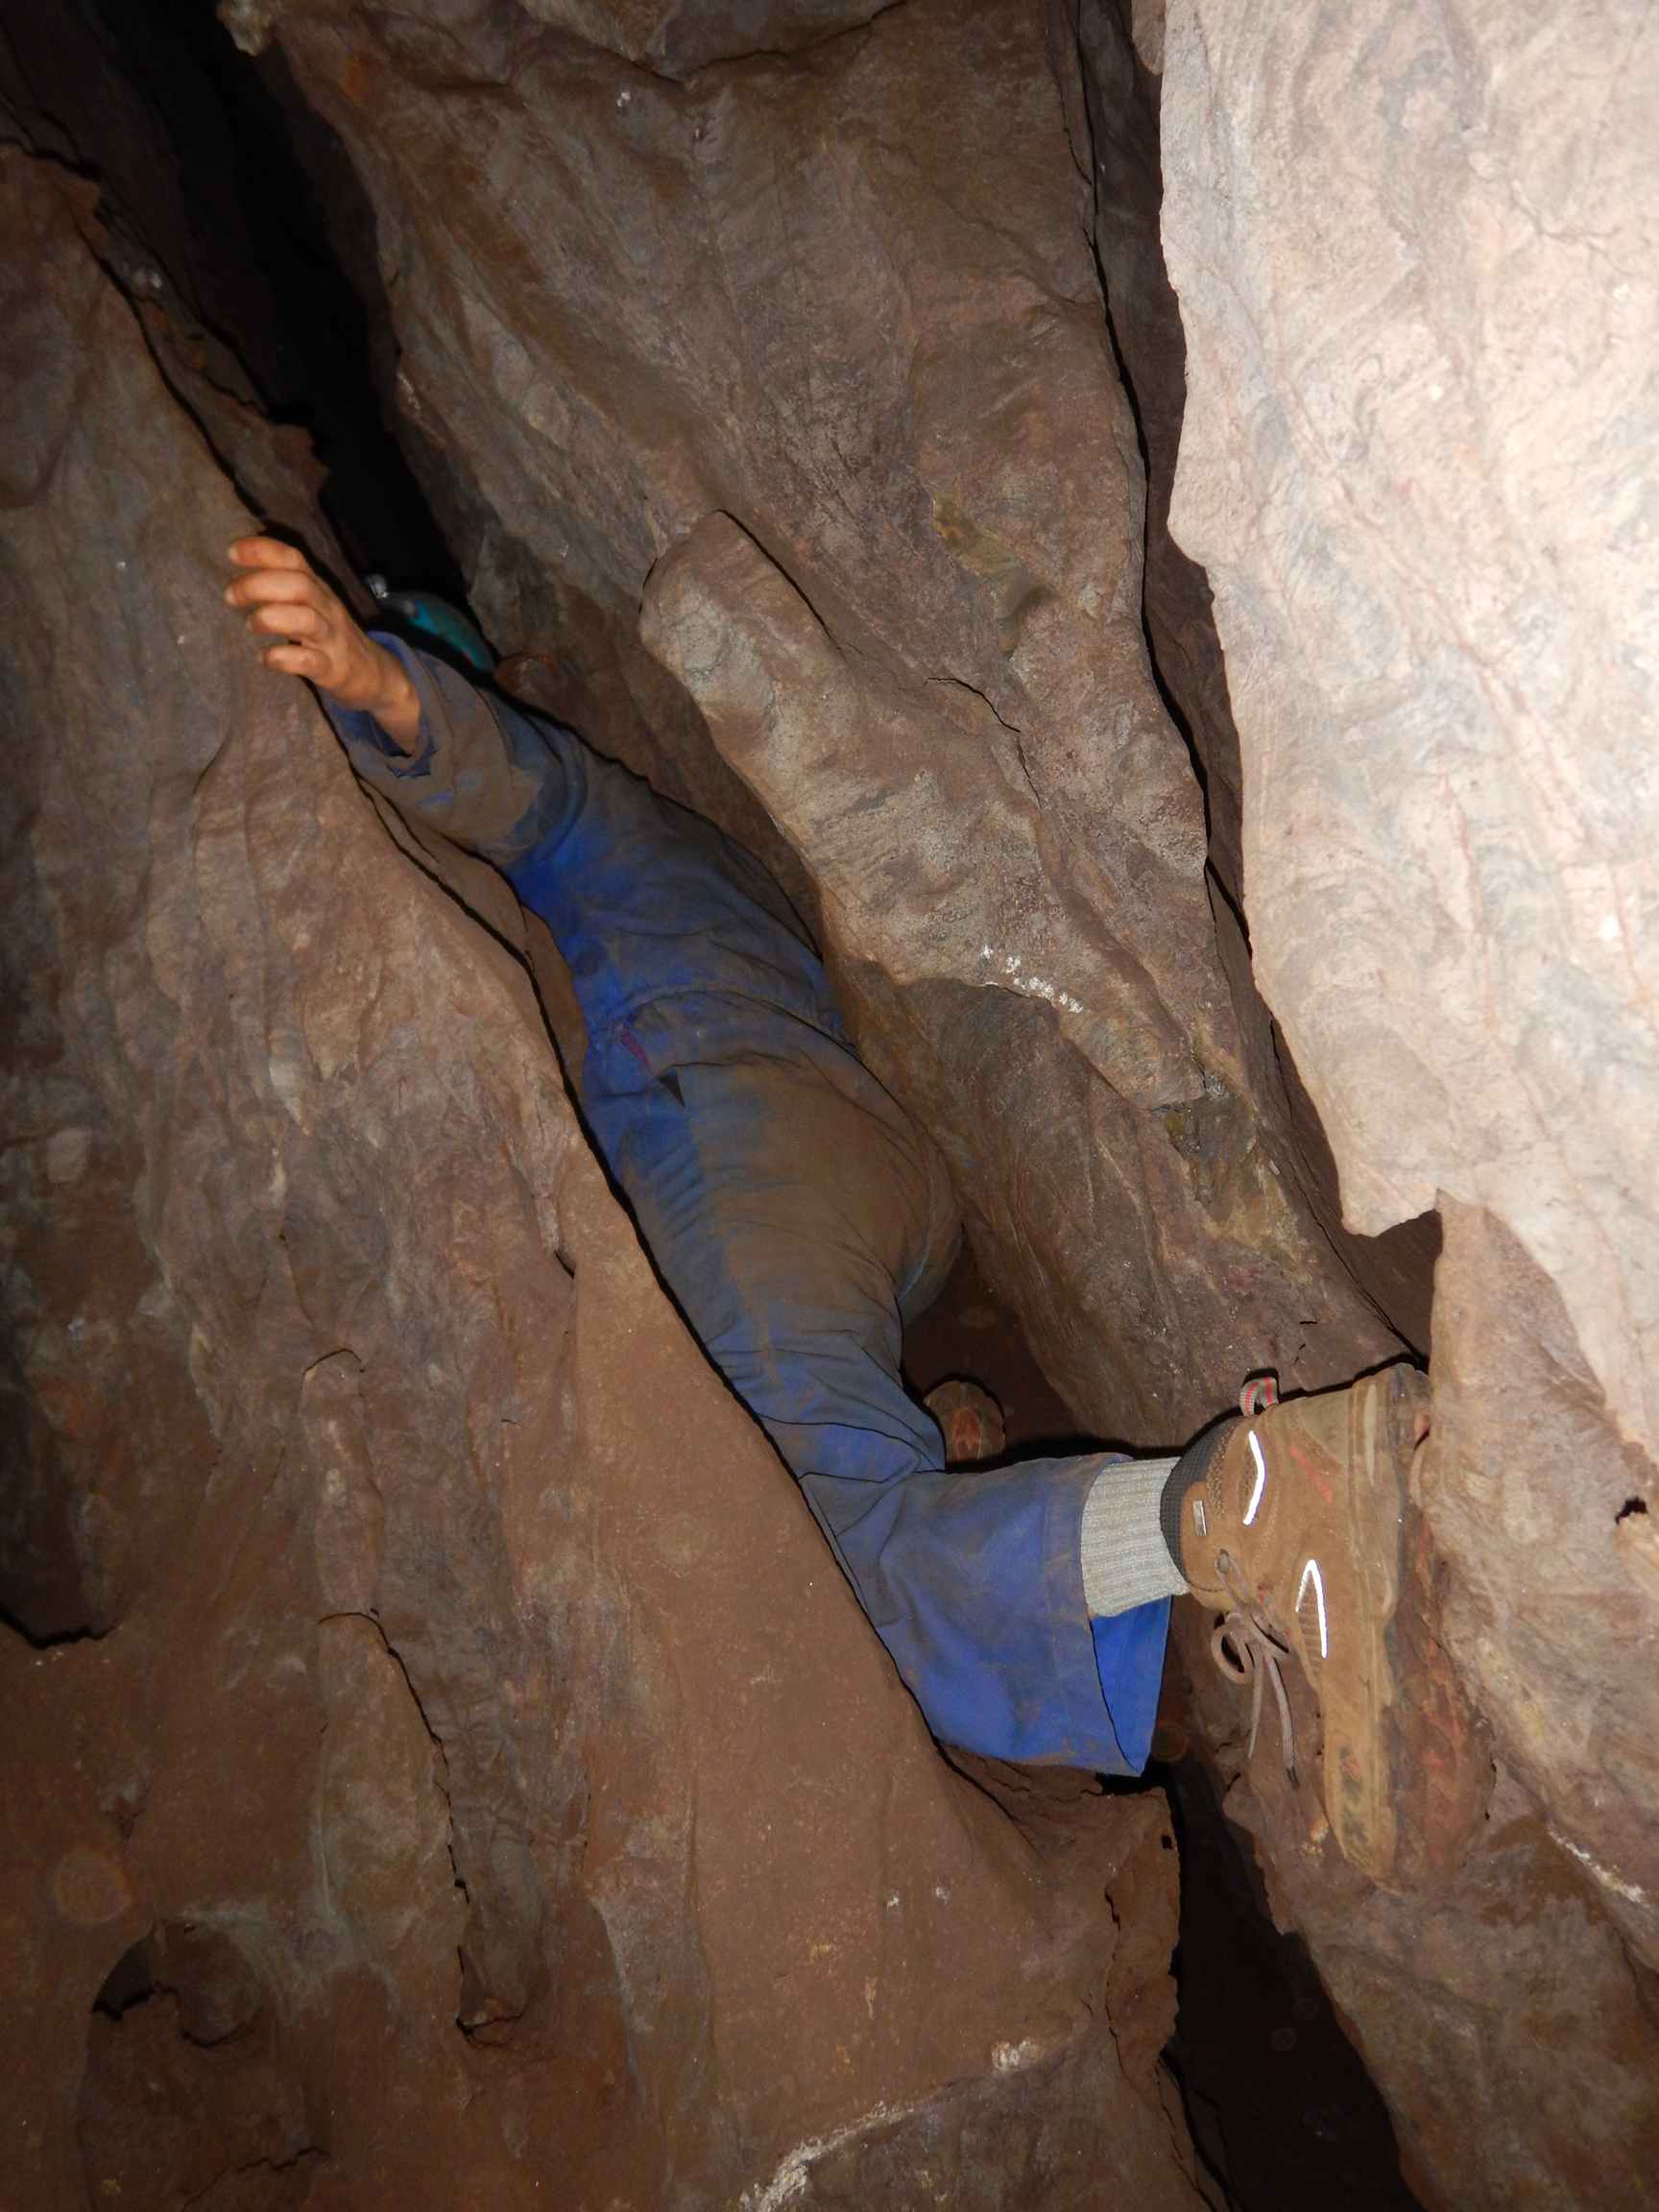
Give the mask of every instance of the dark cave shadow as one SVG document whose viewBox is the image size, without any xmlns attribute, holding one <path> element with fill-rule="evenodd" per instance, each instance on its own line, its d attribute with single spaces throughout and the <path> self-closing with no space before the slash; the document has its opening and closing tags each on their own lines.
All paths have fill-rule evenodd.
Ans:
<svg viewBox="0 0 1659 2212">
<path fill-rule="evenodd" d="M 237 51 L 208 0 L 138 8 L 123 0 L 64 0 L 62 7 L 12 9 L 0 45 L 0 103 L 26 144 L 95 180 L 107 226 L 160 269 L 183 308 L 234 358 L 269 420 L 304 427 L 326 475 L 318 502 L 356 567 L 385 567 L 456 599 L 465 591 L 459 565 L 400 445 L 390 409 L 398 351 L 376 256 L 377 227 L 370 201 L 337 136 L 304 101 L 278 49 L 253 60 Z"/>
<path fill-rule="evenodd" d="M 1140 1787 L 1164 1791 L 1182 1863 L 1179 1936 L 1171 1965 L 1178 1990 L 1177 2025 L 1164 2056 L 1179 2088 L 1195 2148 L 1237 2212 L 1296 2212 L 1338 2206 L 1345 2212 L 1424 2212 L 1402 2175 L 1392 2120 L 1360 2055 L 1345 2032 L 1302 1938 L 1277 1929 L 1248 1840 L 1227 1820 L 1214 1782 L 1201 1761 L 1190 1754 L 1170 1764 L 1150 1764 Z"/>
</svg>

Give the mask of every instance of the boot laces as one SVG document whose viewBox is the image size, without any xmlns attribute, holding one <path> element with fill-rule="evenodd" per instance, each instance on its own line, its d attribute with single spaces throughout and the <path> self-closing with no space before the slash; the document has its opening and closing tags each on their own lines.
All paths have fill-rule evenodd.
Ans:
<svg viewBox="0 0 1659 2212">
<path fill-rule="evenodd" d="M 1232 1682 L 1251 1685 L 1251 1723 L 1246 1758 L 1254 1756 L 1262 1709 L 1264 1681 L 1272 1688 L 1278 1715 L 1284 1766 L 1293 1788 L 1298 1782 L 1292 1717 L 1282 1666 L 1290 1655 L 1289 1640 L 1269 1614 L 1256 1600 L 1229 1552 L 1222 1551 L 1215 1561 L 1234 1603 L 1212 1634 L 1211 1651 L 1218 1670 Z"/>
</svg>

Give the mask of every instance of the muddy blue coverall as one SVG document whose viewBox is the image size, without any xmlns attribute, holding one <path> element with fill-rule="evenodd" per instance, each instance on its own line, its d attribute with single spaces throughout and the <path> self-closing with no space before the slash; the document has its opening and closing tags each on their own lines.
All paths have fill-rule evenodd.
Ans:
<svg viewBox="0 0 1659 2212">
<path fill-rule="evenodd" d="M 543 918 L 570 969 L 589 1037 L 581 1092 L 590 1130 L 661 1274 L 701 1342 L 791 1468 L 859 1599 L 939 1740 L 991 1756 L 1138 1773 L 1147 1754 L 1162 1668 L 1168 1600 L 1092 1623 L 1084 1601 L 1078 1528 L 1085 1498 L 1107 1455 L 1030 1461 L 992 1471 L 946 1472 L 937 1427 L 901 1384 L 901 1328 L 938 1289 L 957 1245 L 957 1219 L 938 1155 L 854 1053 L 817 954 L 778 885 L 751 855 L 549 720 L 528 713 L 390 635 L 378 637 L 406 665 L 423 709 L 416 753 L 405 757 L 369 717 L 331 708 L 335 727 L 361 776 L 403 810 L 499 866 L 525 906 Z"/>
</svg>

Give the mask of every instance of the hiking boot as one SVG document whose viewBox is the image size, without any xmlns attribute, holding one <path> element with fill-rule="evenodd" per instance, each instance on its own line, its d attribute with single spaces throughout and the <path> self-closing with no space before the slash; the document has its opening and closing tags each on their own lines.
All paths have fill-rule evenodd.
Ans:
<svg viewBox="0 0 1659 2212">
<path fill-rule="evenodd" d="M 939 1426 L 944 1439 L 944 1456 L 948 1468 L 987 1463 L 1000 1456 L 1006 1448 L 1005 1429 L 1000 1407 L 981 1386 L 963 1379 L 949 1379 L 927 1393 L 923 1402 Z"/>
<path fill-rule="evenodd" d="M 1265 1683 L 1275 1694 L 1287 1771 L 1296 1779 L 1295 1750 L 1282 1665 L 1294 1651 L 1318 1700 L 1323 1725 L 1323 1798 L 1331 1829 L 1343 1853 L 1374 1881 L 1393 1887 L 1402 1845 L 1400 1809 L 1408 1774 L 1393 1625 L 1406 1572 L 1405 1531 L 1412 1454 L 1428 1431 L 1428 1379 L 1405 1361 L 1337 1390 L 1279 1403 L 1271 1381 L 1246 1384 L 1241 1418 L 1215 1431 L 1190 1454 L 1194 1479 L 1181 1497 L 1180 1566 L 1195 1596 L 1225 1614 L 1211 1642 L 1221 1671 L 1252 1686 L 1252 1750 Z"/>
</svg>

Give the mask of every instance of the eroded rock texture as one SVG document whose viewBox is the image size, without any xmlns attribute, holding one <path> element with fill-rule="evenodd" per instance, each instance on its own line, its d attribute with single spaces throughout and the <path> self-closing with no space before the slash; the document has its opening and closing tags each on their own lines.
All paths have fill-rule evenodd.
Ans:
<svg viewBox="0 0 1659 2212">
<path fill-rule="evenodd" d="M 1188 733 L 1205 799 L 1211 869 L 1234 907 L 1242 902 L 1239 745 L 1207 576 L 1169 534 L 1168 514 L 1185 406 L 1186 352 L 1179 304 L 1168 279 L 1162 239 L 1161 76 L 1165 28 L 1163 0 L 1047 0 L 1049 44 L 1073 149 L 1092 181 L 1094 244 L 1112 342 L 1134 405 L 1146 474 L 1143 617 L 1161 686 Z M 1412 1345 L 1427 1350 L 1431 1276 L 1438 1246 L 1438 1219 L 1429 1213 L 1374 1236 L 1354 1236 L 1343 1219 L 1334 1164 L 1284 1037 L 1243 970 L 1223 914 L 1216 925 L 1257 1097 L 1290 1123 L 1288 1161 L 1300 1195 L 1353 1274 Z"/>
<path fill-rule="evenodd" d="M 1375 22 L 1185 3 L 1170 13 L 1165 91 L 1166 240 L 1188 337 L 1188 404 L 1171 527 L 1209 573 L 1243 748 L 1244 885 L 1260 978 L 1321 1112 L 1352 1226 L 1372 1232 L 1437 1201 L 1447 1225 L 1432 1330 L 1435 1435 L 1427 1502 L 1453 1575 L 1452 1643 L 1511 1764 L 1649 1966 L 1659 1960 L 1659 1555 L 1651 1521 L 1659 1419 L 1655 965 L 1659 593 L 1652 558 L 1659 308 L 1651 275 L 1659 196 L 1649 128 L 1659 79 L 1642 8 L 1606 3 L 1566 18 L 1405 5 Z"/>
<path fill-rule="evenodd" d="M 9 1757 L 3 1821 L 9 2201 L 262 2207 L 1094 2203 L 1101 2170 L 1149 2206 L 1193 2201 L 1152 2077 L 1167 2023 L 1173 1869 L 1159 1801 L 1076 1803 L 1058 1871 L 938 1759 L 781 1470 L 683 1332 L 576 1128 L 522 969 L 395 847 L 306 694 L 259 671 L 219 602 L 223 549 L 247 516 L 158 377 L 133 315 L 87 251 L 87 197 L 12 151 L 0 159 L 7 383 L 14 403 L 0 522 L 0 646 L 12 719 L 5 840 L 8 1269 L 26 1478 L 10 1493 L 5 1610 L 44 1644 L 0 1629 Z"/>
<path fill-rule="evenodd" d="M 1494 204 L 1543 208 L 1555 187 L 1540 173 L 1575 136 L 1538 46 L 1503 53 L 1492 12 L 1454 53 L 1425 12 L 1377 44 L 1334 22 L 1237 25 L 1205 9 L 1173 13 L 1162 159 L 1167 195 L 1160 236 L 1154 182 L 1164 9 L 1085 0 L 1073 17 L 1095 168 L 1096 233 L 1109 311 L 1136 397 L 1150 464 L 1146 615 L 1155 649 L 1206 766 L 1216 862 L 1242 890 L 1267 996 L 1328 1117 L 1362 1099 L 1366 1132 L 1336 1147 L 1347 1198 L 1357 1162 L 1389 1174 L 1420 1147 L 1437 1155 L 1447 1249 L 1435 1282 L 1433 1452 L 1426 1487 L 1455 1655 L 1498 1724 L 1501 1777 L 1489 1818 L 1451 1885 L 1412 1904 L 1357 1892 L 1312 1844 L 1309 1814 L 1261 1760 L 1246 1773 L 1192 1635 L 1193 1679 L 1235 1816 L 1252 1832 L 1279 1916 L 1303 1932 L 1394 2108 L 1408 2167 L 1426 2199 L 1461 2205 L 1650 2201 L 1659 2064 L 1648 1968 L 1625 1956 L 1599 1908 L 1647 1954 L 1651 1843 L 1649 1740 L 1654 1583 L 1644 1560 L 1650 1463 L 1616 1427 L 1559 1297 L 1518 1242 L 1512 1222 L 1456 1199 L 1486 1184 L 1484 1119 L 1522 1095 L 1511 1042 L 1549 1034 L 1496 985 L 1535 958 L 1523 940 L 1562 855 L 1510 817 L 1509 703 L 1480 673 L 1542 602 L 1518 576 L 1536 553 L 1521 519 L 1525 447 L 1469 438 L 1401 363 L 1431 338 L 1464 366 L 1459 400 L 1497 421 L 1573 421 L 1578 396 L 1522 388 L 1571 331 L 1616 308 L 1626 275 L 1595 259 L 1541 276 L 1493 244 Z M 1232 701 L 1188 558 L 1162 527 L 1179 441 L 1176 537 L 1211 566 Z M 1565 926 L 1549 950 L 1575 1018 L 1597 1027 Z M 1462 841 L 1486 888 L 1459 904 L 1438 896 Z M 1652 180 L 1626 195 L 1623 167 L 1603 191 L 1647 235 Z M 1349 1206 L 1351 1225 L 1374 1233 L 1415 1210 L 1415 1190 L 1384 1209 Z M 1605 602 L 1635 644 L 1647 616 L 1616 592 Z M 1560 1181 L 1532 1196 L 1563 1219 L 1572 1202 Z M 1591 779 L 1616 789 L 1600 731 Z M 1387 1265 L 1367 1277 L 1388 1304 L 1399 1296 Z M 1244 845 L 1234 844 L 1242 735 Z M 1483 711 L 1465 729 L 1458 699 L 1473 686 Z M 1457 532 L 1422 533 L 1422 501 Z M 1163 249 L 1184 283 L 1177 324 Z M 1611 382 L 1648 373 L 1635 349 Z M 1424 1056 L 1457 1078 L 1420 1083 Z M 1465 602 L 1444 620 L 1451 579 Z"/>
<path fill-rule="evenodd" d="M 1224 1791 L 1225 1815 L 1249 1837 L 1278 1922 L 1300 1933 L 1394 2117 L 1403 2174 L 1432 2212 L 1548 2212 L 1558 2205 L 1596 2212 L 1659 2204 L 1659 2012 L 1652 1977 L 1629 1953 L 1588 1880 L 1511 1772 L 1501 1768 L 1483 1821 L 1450 1877 L 1407 1897 L 1374 1888 L 1325 1845 L 1321 1810 L 1306 1789 L 1293 1790 L 1270 1755 L 1248 1759 L 1235 1701 L 1208 1660 L 1208 1623 L 1183 1609 L 1174 1665 L 1184 1670 L 1183 1697 Z M 1305 1733 L 1314 1722 L 1298 1681 L 1292 1695 Z"/>
<path fill-rule="evenodd" d="M 1157 119 L 1164 26 L 1157 6 L 914 3 L 806 47 L 787 10 L 750 54 L 687 77 L 665 59 L 673 10 L 644 10 L 630 27 L 502 6 L 373 17 L 346 0 L 298 0 L 276 18 L 303 91 L 340 133 L 374 205 L 386 303 L 403 348 L 399 394 L 499 644 L 561 654 L 541 695 L 765 850 L 820 920 L 867 1050 L 946 1143 L 985 1256 L 1080 1415 L 1106 1432 L 1165 1442 L 1222 1405 L 1244 1368 L 1273 1360 L 1288 1382 L 1336 1380 L 1391 1347 L 1354 1280 L 1423 1345 L 1421 1253 L 1348 1238 L 1386 1230 L 1460 1187 L 1437 1173 L 1398 1180 L 1387 1205 L 1355 1204 L 1344 1101 L 1361 1097 L 1380 1142 L 1396 1126 L 1482 1155 L 1454 1093 L 1419 1091 L 1399 1040 L 1431 1030 L 1448 975 L 1420 958 L 1431 899 L 1406 889 L 1396 846 L 1434 813 L 1406 771 L 1325 740 L 1354 726 L 1310 706 L 1353 667 L 1352 591 L 1311 594 L 1294 652 L 1279 633 L 1233 672 L 1228 593 L 1261 592 L 1280 509 L 1323 500 L 1325 576 L 1363 569 L 1366 548 L 1347 517 L 1349 449 L 1296 448 L 1300 489 L 1238 507 L 1218 565 L 1219 643 L 1191 527 L 1168 513 L 1190 344 L 1197 413 L 1244 393 L 1250 419 L 1212 429 L 1188 469 L 1234 497 L 1302 372 L 1223 324 L 1235 305 L 1277 336 L 1279 267 L 1300 281 L 1295 220 L 1216 243 L 1186 337 L 1163 269 Z M 1505 1759 L 1549 1808 L 1527 1832 L 1527 1944 L 1490 1907 L 1519 1861 L 1488 1843 L 1431 1903 L 1358 1905 L 1341 1864 L 1263 1770 L 1236 1789 L 1286 1914 L 1305 1927 L 1394 2104 L 1425 2191 L 1446 2202 L 1501 2201 L 1498 2172 L 1569 2198 L 1599 2160 L 1611 2202 L 1646 2184 L 1636 2129 L 1652 2032 L 1630 1969 L 1548 1829 L 1643 1890 L 1646 1874 L 1561 1819 L 1572 1788 L 1621 1840 L 1653 1787 L 1636 1733 L 1647 1687 L 1608 1707 L 1572 1625 L 1582 1603 L 1577 1555 L 1541 1578 L 1533 1491 L 1504 1484 L 1535 1390 L 1506 1401 L 1459 1378 L 1502 1374 L 1497 1311 L 1517 1286 L 1469 1265 L 1471 1215 L 1453 1214 L 1436 1326 L 1437 1527 L 1458 1574 L 1424 1555 L 1459 1608 L 1461 1656 L 1538 1739 Z M 1362 143 L 1358 191 L 1392 207 L 1404 109 L 1353 139 L 1332 121 L 1312 159 L 1294 124 L 1327 90 L 1251 82 L 1248 39 L 1238 112 L 1202 109 L 1190 15 L 1176 24 L 1191 113 L 1243 167 L 1272 154 L 1324 220 Z M 1616 1628 L 1645 1519 L 1614 1524 L 1628 1466 L 1597 1446 L 1595 1395 L 1570 1385 L 1532 1450 L 1550 1526 L 1588 1532 L 1594 1610 Z M 1206 836 L 1190 762 L 1151 679 L 1142 621 L 1204 776 L 1215 872 L 1283 949 L 1260 973 L 1337 1141 L 1341 1198 L 1318 1125 L 1256 996 L 1239 928 L 1201 877 Z M 1596 2099 L 1540 2097 L 1534 2047 L 1574 2043 L 1584 1993 L 1561 1979 L 1575 1948 L 1609 2032 L 1596 2046 Z M 1316 1076 L 1326 1034 L 1298 1011 L 1298 975 L 1347 1010 L 1342 1098 Z M 1401 795 L 1347 839 L 1331 831 L 1327 769 L 1347 759 L 1358 797 Z M 1379 976 L 1408 961 L 1416 1025 L 1386 1024 Z M 1170 252 L 1204 217 L 1173 146 Z M 1318 246 L 1341 284 L 1376 262 L 1330 231 Z M 1513 2154 L 1491 2162 L 1467 2111 L 1505 2115 Z M 1505 1512 L 1527 1533 L 1527 1557 L 1475 1532 Z M 1402 1965 L 1418 1942 L 1436 1960 L 1432 2000 Z M 1446 548 L 1398 589 L 1445 590 Z M 1393 299 L 1351 329 L 1386 350 Z M 1550 1792 L 1548 1741 L 1576 1733 Z M 1535 1626 L 1503 1640 L 1523 1590 Z M 1210 1731 L 1224 1745 L 1237 1711 L 1216 1704 Z M 1452 1318 L 1473 1280 L 1481 1311 Z"/>
<path fill-rule="evenodd" d="M 1398 1342 L 1334 1257 L 1305 1200 L 1265 1035 L 1240 1031 L 1231 984 L 1250 990 L 1241 942 L 1206 886 L 1204 813 L 1186 750 L 1154 685 L 1142 631 L 1142 493 L 1135 423 L 1113 364 L 1087 232 L 1090 191 L 1071 156 L 1041 12 L 1020 0 L 926 0 L 786 55 L 798 11 L 755 54 L 670 82 L 512 5 L 373 15 L 344 0 L 280 10 L 276 32 L 305 94 L 340 133 L 373 203 L 386 300 L 402 346 L 399 395 L 466 550 L 479 606 L 499 646 L 562 655 L 556 697 L 571 719 L 758 842 L 814 905 L 867 1052 L 943 1142 L 986 1257 L 1072 1402 L 1101 1431 L 1157 1444 L 1187 1437 L 1262 1359 L 1310 1384 L 1341 1378 Z"/>
<path fill-rule="evenodd" d="M 1393 2107 L 1425 2202 L 1472 2208 L 1652 2202 L 1656 2181 L 1652 1246 L 1651 721 L 1652 94 L 1631 8 L 1536 24 L 1517 11 L 1254 12 L 1152 1 L 515 0 L 229 0 L 244 43 L 275 36 L 314 110 L 293 120 L 328 190 L 425 478 L 517 684 L 762 851 L 822 927 L 866 1050 L 949 1150 L 982 1255 L 1085 1422 L 1148 1444 L 1184 1436 L 1260 1363 L 1314 1385 L 1428 1336 L 1422 1209 L 1440 1206 L 1425 1575 L 1498 1743 L 1491 1813 L 1456 1872 L 1427 1897 L 1386 1898 L 1347 1871 L 1206 1671 L 1190 1692 L 1281 1917 L 1301 1928 Z M 183 2195 L 235 2168 L 258 2200 L 358 2203 L 379 2160 L 405 2202 L 574 2171 L 570 2199 L 900 2201 L 924 2163 L 950 2201 L 1066 2201 L 1102 2128 L 1153 2200 L 1181 2187 L 1146 2099 L 1170 1923 L 1149 1811 L 1081 1840 L 1056 1891 L 983 1805 L 946 1787 L 769 1462 L 664 1313 L 571 1128 L 519 971 L 391 850 L 311 715 L 224 661 L 210 570 L 236 508 L 155 386 L 123 312 L 11 170 L 26 266 L 13 338 L 36 426 L 12 447 L 12 694 L 63 741 L 18 770 L 16 1186 L 28 1453 L 11 1609 L 36 1636 L 113 1632 L 8 1660 L 32 1743 L 76 1746 L 73 1786 L 28 1780 L 11 1812 L 17 1948 L 38 1998 L 31 2183 L 48 2203 L 73 2159 L 127 2187 L 164 2138 Z M 150 292 L 150 342 L 253 497 L 311 529 L 306 454 L 272 444 L 220 353 Z M 493 878 L 420 854 L 511 945 L 519 924 Z M 1077 2019 L 1105 1997 L 1125 2078 Z M 49 36 L 22 72 L 48 110 Z M 1116 1935 L 1075 1901 L 1109 1887 Z"/>
</svg>

